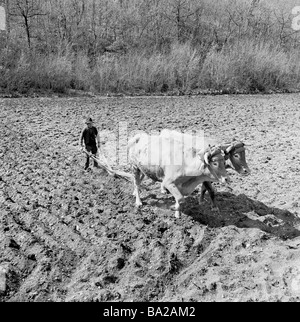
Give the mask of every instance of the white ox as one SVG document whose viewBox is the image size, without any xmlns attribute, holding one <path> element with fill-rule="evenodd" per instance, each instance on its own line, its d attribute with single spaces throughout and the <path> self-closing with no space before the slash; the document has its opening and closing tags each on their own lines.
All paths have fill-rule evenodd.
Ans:
<svg viewBox="0 0 300 322">
<path fill-rule="evenodd" d="M 224 152 L 216 147 L 208 147 L 203 138 L 198 141 L 186 139 L 183 140 L 175 135 L 158 135 L 136 134 L 128 143 L 128 153 L 129 159 L 134 171 L 134 194 L 136 197 L 136 206 L 141 206 L 142 204 L 139 193 L 139 187 L 145 175 L 155 181 L 160 181 L 163 189 L 167 189 L 174 197 L 176 201 L 175 206 L 175 217 L 179 218 L 180 212 L 180 204 L 184 202 L 184 196 L 190 195 L 200 183 L 207 181 L 219 181 L 224 184 L 227 180 L 227 174 L 225 166 Z"/>
</svg>

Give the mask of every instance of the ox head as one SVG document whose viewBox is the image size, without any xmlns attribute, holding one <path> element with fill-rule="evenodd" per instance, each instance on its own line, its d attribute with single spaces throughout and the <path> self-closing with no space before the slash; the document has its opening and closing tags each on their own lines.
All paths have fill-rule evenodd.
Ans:
<svg viewBox="0 0 300 322">
<path fill-rule="evenodd" d="M 245 176 L 251 173 L 246 161 L 245 150 L 244 143 L 243 143 L 239 141 L 234 141 L 226 146 L 224 149 L 226 162 L 227 166 L 235 170 L 240 174 Z"/>
<path fill-rule="evenodd" d="M 213 148 L 209 147 L 204 153 L 203 157 L 204 165 L 208 168 L 210 172 L 216 180 L 220 181 L 223 184 L 227 182 L 228 182 L 228 175 L 226 171 L 225 164 L 225 155 L 223 150 L 217 147 L 213 147 Z"/>
</svg>

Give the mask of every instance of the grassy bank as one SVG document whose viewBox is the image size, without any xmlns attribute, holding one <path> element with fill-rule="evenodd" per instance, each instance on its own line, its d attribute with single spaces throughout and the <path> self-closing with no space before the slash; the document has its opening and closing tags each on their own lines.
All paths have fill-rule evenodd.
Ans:
<svg viewBox="0 0 300 322">
<path fill-rule="evenodd" d="M 174 43 L 168 52 L 163 53 L 159 52 L 148 53 L 139 51 L 125 54 L 110 54 L 100 55 L 92 60 L 85 54 L 81 53 L 75 55 L 70 53 L 45 55 L 34 53 L 2 53 L 2 62 L 0 72 L 0 87 L 2 92 L 18 92 L 22 94 L 42 90 L 65 93 L 70 89 L 89 91 L 102 94 L 109 93 L 130 93 L 135 94 L 168 93 L 176 91 L 183 93 L 200 90 L 221 91 L 230 93 L 239 92 L 264 92 L 272 90 L 281 91 L 300 90 L 300 58 L 297 50 L 285 51 L 282 47 L 263 42 L 259 43 L 248 40 L 224 46 L 220 49 L 213 45 L 209 49 L 195 48 L 189 43 L 182 44 Z"/>
</svg>

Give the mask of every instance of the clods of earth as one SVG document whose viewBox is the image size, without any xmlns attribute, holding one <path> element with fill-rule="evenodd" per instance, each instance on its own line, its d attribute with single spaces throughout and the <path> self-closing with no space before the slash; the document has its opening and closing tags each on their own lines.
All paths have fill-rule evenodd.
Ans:
<svg viewBox="0 0 300 322">
<path fill-rule="evenodd" d="M 0 165 L 0 301 L 151 301 L 300 301 L 300 206 L 299 195 L 300 173 L 300 96 L 296 94 L 248 95 L 228 96 L 109 98 L 93 97 L 0 99 L 0 124 L 1 130 Z M 203 131 L 207 135 L 226 141 L 236 138 L 247 143 L 247 160 L 253 174 L 244 178 L 230 170 L 231 189 L 214 184 L 217 191 L 216 199 L 220 209 L 220 214 L 213 213 L 208 196 L 204 204 L 198 202 L 199 191 L 195 191 L 186 201 L 181 218 L 176 219 L 171 207 L 175 200 L 170 196 L 160 194 L 159 184 L 146 179 L 142 192 L 143 207 L 135 209 L 132 183 L 111 176 L 97 167 L 84 172 L 85 156 L 78 147 L 78 139 L 86 116 L 92 116 L 100 132 L 103 153 L 114 168 L 129 171 L 126 161 L 126 139 L 139 131 L 155 133 L 165 128 L 183 131 Z"/>
</svg>

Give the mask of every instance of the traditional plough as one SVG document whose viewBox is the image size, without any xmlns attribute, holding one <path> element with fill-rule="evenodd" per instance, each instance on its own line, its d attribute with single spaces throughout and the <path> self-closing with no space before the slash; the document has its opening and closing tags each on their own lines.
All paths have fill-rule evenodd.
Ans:
<svg viewBox="0 0 300 322">
<path fill-rule="evenodd" d="M 133 181 L 133 175 L 124 171 L 118 170 L 114 170 L 108 163 L 106 159 L 103 154 L 102 156 L 104 160 L 101 160 L 93 155 L 93 154 L 85 150 L 83 150 L 90 158 L 97 162 L 98 166 L 102 169 L 104 170 L 110 175 L 115 177 L 124 179 L 128 181 Z"/>
</svg>

